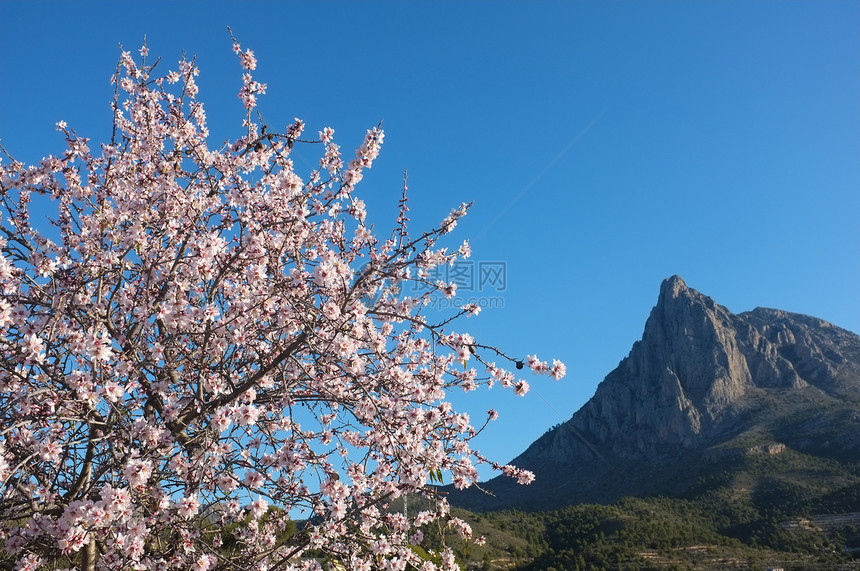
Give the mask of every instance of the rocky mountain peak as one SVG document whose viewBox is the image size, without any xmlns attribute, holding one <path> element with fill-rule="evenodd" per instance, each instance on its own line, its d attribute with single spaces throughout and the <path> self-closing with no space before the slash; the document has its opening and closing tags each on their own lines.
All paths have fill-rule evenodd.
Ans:
<svg viewBox="0 0 860 571">
<path fill-rule="evenodd" d="M 658 305 L 671 303 L 671 300 L 677 299 L 683 295 L 689 294 L 689 290 L 683 279 L 677 275 L 673 275 L 662 282 L 660 289 L 660 294 L 658 300 Z"/>
<path fill-rule="evenodd" d="M 590 429 L 606 422 L 605 407 L 610 403 L 625 402 L 635 414 L 635 426 L 616 424 L 605 436 L 622 431 L 643 432 L 643 440 L 635 447 L 649 453 L 650 444 L 678 444 L 684 446 L 694 446 L 736 405 L 742 402 L 748 389 L 754 385 L 738 337 L 739 319 L 729 311 L 706 296 L 688 287 L 680 277 L 674 276 L 662 282 L 657 303 L 646 322 L 642 339 L 634 345 L 628 357 L 605 379 L 594 398 L 586 407 L 591 413 L 579 415 L 588 419 L 582 427 Z M 657 438 L 645 439 L 645 433 L 653 433 L 655 428 Z"/>
<path fill-rule="evenodd" d="M 643 341 L 670 345 L 675 349 L 678 344 L 682 345 L 691 338 L 709 334 L 714 331 L 731 325 L 731 314 L 726 308 L 719 306 L 710 298 L 688 287 L 678 275 L 664 280 L 661 285 L 657 303 L 653 309 L 646 323 Z M 648 339 L 649 333 L 657 334 L 661 330 L 664 334 L 653 340 Z"/>
</svg>

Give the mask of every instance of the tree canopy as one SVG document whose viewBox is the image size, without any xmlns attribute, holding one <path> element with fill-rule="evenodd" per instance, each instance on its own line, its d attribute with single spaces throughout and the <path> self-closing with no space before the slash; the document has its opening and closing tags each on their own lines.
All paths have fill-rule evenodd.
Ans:
<svg viewBox="0 0 860 571">
<path fill-rule="evenodd" d="M 435 229 L 410 233 L 405 182 L 394 232 L 380 239 L 365 222 L 366 210 L 355 189 L 380 151 L 384 135 L 381 125 L 371 128 L 351 160 L 344 159 L 329 127 L 309 136 L 301 119 L 281 129 L 265 124 L 256 104 L 267 87 L 254 79 L 255 56 L 233 40 L 243 73 L 241 136 L 222 146 L 210 146 L 204 106 L 198 98 L 195 62 L 185 59 L 162 75 L 143 47 L 137 60 L 124 50 L 114 78 L 113 137 L 98 146 L 60 121 L 67 149 L 28 167 L 7 154 L 0 164 L 0 483 L 0 554 L 9 569 L 320 569 L 324 561 L 346 569 L 456 569 L 450 548 L 422 557 L 423 528 L 444 525 L 470 536 L 469 525 L 451 515 L 435 485 L 448 478 L 460 489 L 477 480 L 476 465 L 485 462 L 526 484 L 534 476 L 515 467 L 498 465 L 471 448 L 470 441 L 495 414 L 476 420 L 452 408 L 448 391 L 498 383 L 524 395 L 529 385 L 505 367 L 517 366 L 560 379 L 566 372 L 563 363 L 513 357 L 460 331 L 460 321 L 481 309 L 469 304 L 445 316 L 427 306 L 434 295 L 454 296 L 457 284 L 436 281 L 432 269 L 470 255 L 468 242 L 452 250 L 437 244 L 469 209 L 461 203 Z M 295 145 L 315 145 L 321 150 L 320 167 L 301 178 L 290 155 Z M 407 515 L 386 508 L 393 499 L 408 493 L 432 498 L 432 508 Z M 303 513 L 298 529 L 288 517 Z"/>
</svg>

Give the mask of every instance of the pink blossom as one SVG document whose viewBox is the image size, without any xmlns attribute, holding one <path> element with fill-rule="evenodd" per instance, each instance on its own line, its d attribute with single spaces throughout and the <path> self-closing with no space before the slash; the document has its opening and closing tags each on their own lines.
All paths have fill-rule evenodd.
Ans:
<svg viewBox="0 0 860 571">
<path fill-rule="evenodd" d="M 517 480 L 520 485 L 526 485 L 530 484 L 534 481 L 535 477 L 533 473 L 529 471 L 525 470 L 520 470 L 517 474 Z"/>
<path fill-rule="evenodd" d="M 515 394 L 519 396 L 524 396 L 528 391 L 530 387 L 528 383 L 524 379 L 516 382 L 514 386 L 515 388 Z"/>
<path fill-rule="evenodd" d="M 250 515 L 254 519 L 258 519 L 264 515 L 268 509 L 269 505 L 262 497 L 258 496 L 254 501 L 250 503 L 248 507 Z"/>
<path fill-rule="evenodd" d="M 183 519 L 189 519 L 198 513 L 199 509 L 199 502 L 196 494 L 190 494 L 184 497 L 178 502 L 177 508 L 177 512 Z"/>
<path fill-rule="evenodd" d="M 256 488 L 262 485 L 265 480 L 263 476 L 258 472 L 254 470 L 250 470 L 245 473 L 244 482 L 249 488 Z"/>
<path fill-rule="evenodd" d="M 244 405 L 238 409 L 234 415 L 238 425 L 243 426 L 254 425 L 259 417 L 261 412 L 258 408 L 251 405 Z"/>
<path fill-rule="evenodd" d="M 54 464 L 59 462 L 61 458 L 63 450 L 61 445 L 53 441 L 48 440 L 41 443 L 40 448 L 40 454 L 43 459 Z"/>
<path fill-rule="evenodd" d="M 247 50 L 243 53 L 241 53 L 240 58 L 242 63 L 242 67 L 246 69 L 252 70 L 256 69 L 257 61 L 252 50 Z"/>
<path fill-rule="evenodd" d="M 213 558 L 209 555 L 203 554 L 198 557 L 194 562 L 190 568 L 194 571 L 207 571 L 213 563 Z"/>
<path fill-rule="evenodd" d="M 228 493 L 232 491 L 238 487 L 238 483 L 234 477 L 226 473 L 222 473 L 217 476 L 216 482 L 218 487 L 223 491 Z"/>
<path fill-rule="evenodd" d="M 150 477 L 152 472 L 152 463 L 147 460 L 133 458 L 127 462 L 124 474 L 131 487 L 136 487 L 145 485 Z"/>
<path fill-rule="evenodd" d="M 44 341 L 35 334 L 31 334 L 26 337 L 23 349 L 26 357 L 30 360 L 38 362 L 43 362 L 45 357 L 44 355 L 45 345 Z"/>
<path fill-rule="evenodd" d="M 35 571 L 41 568 L 43 560 L 42 558 L 32 553 L 28 553 L 19 560 L 15 568 L 16 571 Z"/>
<path fill-rule="evenodd" d="M 68 554 L 78 552 L 84 545 L 87 539 L 87 533 L 81 526 L 72 526 L 67 529 L 62 537 L 57 540 L 57 546 L 64 554 Z"/>
<path fill-rule="evenodd" d="M 110 380 L 105 383 L 104 391 L 105 397 L 109 401 L 113 403 L 117 402 L 122 396 L 125 390 L 114 380 Z"/>
</svg>

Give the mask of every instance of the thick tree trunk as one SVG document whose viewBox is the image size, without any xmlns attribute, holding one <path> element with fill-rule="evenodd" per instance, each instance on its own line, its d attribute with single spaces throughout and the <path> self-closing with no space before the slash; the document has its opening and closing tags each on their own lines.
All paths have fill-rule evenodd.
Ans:
<svg viewBox="0 0 860 571">
<path fill-rule="evenodd" d="M 95 537 L 91 536 L 88 542 L 82 550 L 82 558 L 81 571 L 95 571 L 97 556 L 97 550 Z"/>
</svg>

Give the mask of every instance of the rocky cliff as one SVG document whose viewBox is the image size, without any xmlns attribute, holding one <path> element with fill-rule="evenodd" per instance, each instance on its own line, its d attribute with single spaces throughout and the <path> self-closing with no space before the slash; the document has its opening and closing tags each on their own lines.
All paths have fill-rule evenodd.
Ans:
<svg viewBox="0 0 860 571">
<path fill-rule="evenodd" d="M 791 449 L 834 458 L 857 459 L 860 452 L 860 336 L 813 317 L 762 308 L 735 315 L 706 296 L 686 286 L 681 277 L 673 276 L 662 283 L 658 300 L 646 323 L 642 339 L 634 344 L 628 356 L 599 385 L 595 394 L 570 420 L 543 435 L 511 463 L 535 471 L 538 481 L 524 489 L 499 477 L 481 486 L 493 496 L 472 490 L 452 496 L 453 502 L 476 509 L 511 507 L 547 508 L 582 501 L 610 501 L 625 495 L 679 492 L 729 456 L 753 449 L 776 451 Z"/>
</svg>

